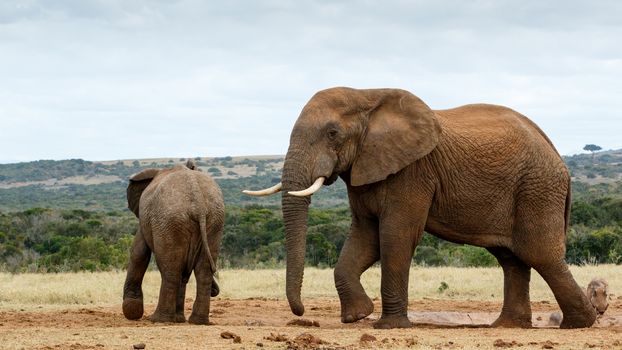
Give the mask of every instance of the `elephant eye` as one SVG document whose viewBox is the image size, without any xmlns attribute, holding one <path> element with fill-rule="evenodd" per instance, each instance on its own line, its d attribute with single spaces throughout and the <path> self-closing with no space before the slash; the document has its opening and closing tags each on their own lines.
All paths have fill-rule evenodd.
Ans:
<svg viewBox="0 0 622 350">
<path fill-rule="evenodd" d="M 338 135 L 338 131 L 335 129 L 329 129 L 327 133 L 327 135 L 330 140 L 334 140 L 336 139 Z"/>
</svg>

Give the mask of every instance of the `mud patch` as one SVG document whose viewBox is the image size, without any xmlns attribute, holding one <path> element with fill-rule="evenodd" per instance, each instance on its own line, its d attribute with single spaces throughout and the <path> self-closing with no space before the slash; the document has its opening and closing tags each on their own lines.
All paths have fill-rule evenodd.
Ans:
<svg viewBox="0 0 622 350">
<path fill-rule="evenodd" d="M 287 341 L 288 349 L 298 350 L 296 349 L 317 349 L 320 345 L 329 344 L 329 343 L 309 333 L 302 333 L 296 337 L 291 341 Z"/>
<path fill-rule="evenodd" d="M 276 333 L 270 333 L 271 334 L 263 339 L 267 340 L 275 342 L 284 342 L 289 340 L 287 336 L 283 334 Z"/>
<path fill-rule="evenodd" d="M 377 341 L 377 338 L 375 336 L 365 333 L 361 336 L 359 342 L 364 343 L 373 342 Z"/>
<path fill-rule="evenodd" d="M 232 332 L 226 331 L 225 331 L 220 334 L 220 335 L 221 338 L 226 339 L 233 339 L 233 343 L 241 343 L 241 337 L 236 334 Z"/>
<path fill-rule="evenodd" d="M 314 327 L 320 327 L 320 325 L 318 321 L 306 319 L 295 319 L 288 322 L 287 323 L 288 326 L 293 326 Z"/>
<path fill-rule="evenodd" d="M 502 339 L 497 339 L 493 342 L 493 346 L 497 348 L 510 348 L 514 347 L 523 346 L 523 344 L 518 342 L 514 340 L 510 341 L 505 341 Z"/>
</svg>

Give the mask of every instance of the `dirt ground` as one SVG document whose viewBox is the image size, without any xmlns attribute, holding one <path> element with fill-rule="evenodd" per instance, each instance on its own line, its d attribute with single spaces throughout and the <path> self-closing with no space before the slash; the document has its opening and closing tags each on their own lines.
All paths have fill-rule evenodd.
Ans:
<svg viewBox="0 0 622 350">
<path fill-rule="evenodd" d="M 339 320 L 339 302 L 335 299 L 305 299 L 306 313 L 298 325 L 287 324 L 293 320 L 301 320 L 291 313 L 286 301 L 257 298 L 238 300 L 216 298 L 212 300 L 211 326 L 198 326 L 187 324 L 155 324 L 144 318 L 138 321 L 128 321 L 123 317 L 120 305 L 64 308 L 45 308 L 6 310 L 0 311 L 0 349 L 131 349 L 142 343 L 146 349 L 207 349 L 400 349 L 507 349 L 622 349 L 622 300 L 613 300 L 606 314 L 592 329 L 563 330 L 547 327 L 549 316 L 558 306 L 546 301 L 532 303 L 535 329 L 492 329 L 483 325 L 494 320 L 500 310 L 501 302 L 465 301 L 451 301 L 439 299 L 412 300 L 409 306 L 409 316 L 414 325 L 412 329 L 386 330 L 373 329 L 372 324 L 379 316 L 380 302 L 376 300 L 375 311 L 370 317 L 354 324 L 341 324 Z M 156 305 L 146 305 L 146 314 L 152 313 Z M 187 318 L 191 310 L 192 300 L 187 298 Z"/>
</svg>

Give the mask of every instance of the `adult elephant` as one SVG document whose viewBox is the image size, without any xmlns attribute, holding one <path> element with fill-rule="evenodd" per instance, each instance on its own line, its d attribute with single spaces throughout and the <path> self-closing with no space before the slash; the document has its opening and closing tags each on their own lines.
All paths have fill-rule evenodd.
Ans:
<svg viewBox="0 0 622 350">
<path fill-rule="evenodd" d="M 191 315 L 188 321 L 195 324 L 209 324 L 210 296 L 218 296 L 219 288 L 213 277 L 224 225 L 224 204 L 220 188 L 209 175 L 196 170 L 193 162 L 189 161 L 186 166 L 180 165 L 165 169 L 146 169 L 131 177 L 127 190 L 128 207 L 139 218 L 140 226 L 133 242 L 123 296 L 123 313 L 127 319 L 140 319 L 143 313 L 142 281 L 153 251 L 162 279 L 157 309 L 150 318 L 153 322 L 185 322 L 184 309 L 186 285 L 193 270 L 197 283 L 197 293 Z"/>
<path fill-rule="evenodd" d="M 413 253 L 425 230 L 449 241 L 485 247 L 497 258 L 504 271 L 504 301 L 501 313 L 492 326 L 511 327 L 531 327 L 531 315 L 529 292 L 530 268 L 534 268 L 550 286 L 564 314 L 562 328 L 590 327 L 596 319 L 595 312 L 572 276 L 565 262 L 565 237 L 570 209 L 570 176 L 561 158 L 545 134 L 528 118 L 508 108 L 494 105 L 476 104 L 445 110 L 432 110 L 412 93 L 397 89 L 376 89 L 360 90 L 340 87 L 320 91 L 306 104 L 293 128 L 282 174 L 282 183 L 263 191 L 246 191 L 253 195 L 267 195 L 283 189 L 282 205 L 286 235 L 287 262 L 286 287 L 287 298 L 294 314 L 303 315 L 304 309 L 300 296 L 304 264 L 309 196 L 323 185 L 330 185 L 339 176 L 346 182 L 352 216 L 351 233 L 344 245 L 334 272 L 335 281 L 341 303 L 341 321 L 347 323 L 364 318 L 373 311 L 373 305 L 360 283 L 360 275 L 377 261 L 381 262 L 382 317 L 374 324 L 376 328 L 410 327 L 407 315 L 409 270 Z"/>
</svg>

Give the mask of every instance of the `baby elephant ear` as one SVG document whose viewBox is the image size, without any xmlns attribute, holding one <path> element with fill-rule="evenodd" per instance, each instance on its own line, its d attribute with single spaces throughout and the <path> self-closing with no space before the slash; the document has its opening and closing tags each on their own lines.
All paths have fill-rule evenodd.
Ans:
<svg viewBox="0 0 622 350">
<path fill-rule="evenodd" d="M 438 144 L 441 132 L 441 127 L 433 111 L 421 100 L 407 91 L 394 89 L 366 90 L 371 100 L 377 100 L 374 107 L 369 114 L 366 134 L 359 149 L 351 170 L 351 185 L 356 186 L 368 184 L 383 180 L 431 152 Z"/>
<path fill-rule="evenodd" d="M 139 208 L 140 198 L 144 190 L 150 183 L 153 178 L 158 174 L 160 170 L 158 169 L 149 168 L 131 176 L 130 181 L 127 188 L 127 194 L 128 208 L 134 213 L 136 217 L 139 217 Z"/>
</svg>

